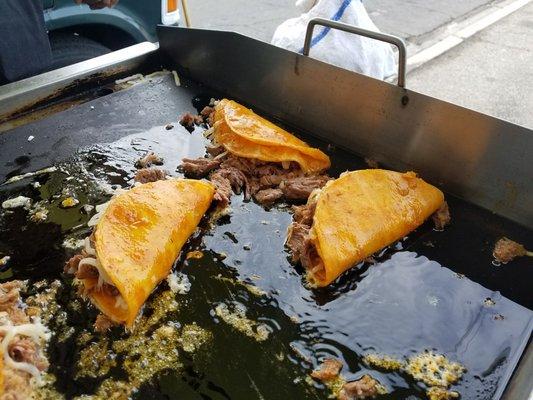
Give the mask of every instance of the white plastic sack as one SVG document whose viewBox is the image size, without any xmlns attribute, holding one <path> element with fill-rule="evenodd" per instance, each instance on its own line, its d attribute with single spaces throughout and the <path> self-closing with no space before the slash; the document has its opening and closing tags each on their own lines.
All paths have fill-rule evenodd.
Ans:
<svg viewBox="0 0 533 400">
<path fill-rule="evenodd" d="M 358 72 L 379 79 L 384 79 L 396 73 L 396 66 L 394 54 L 390 45 L 376 40 L 345 32 L 320 26 L 315 26 L 310 54 L 314 58 L 353 71 Z M 308 22 L 315 17 L 320 17 L 334 20 L 374 31 L 380 31 L 370 18 L 361 0 L 298 0 L 295 5 L 304 11 L 303 15 L 283 22 L 276 30 L 272 39 L 272 44 L 296 52 L 302 52 Z"/>
</svg>

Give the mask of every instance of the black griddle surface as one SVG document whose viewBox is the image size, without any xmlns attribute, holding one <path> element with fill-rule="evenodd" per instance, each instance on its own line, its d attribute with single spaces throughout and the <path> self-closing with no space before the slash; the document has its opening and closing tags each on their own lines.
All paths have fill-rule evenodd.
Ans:
<svg viewBox="0 0 533 400">
<path fill-rule="evenodd" d="M 455 389 L 465 398 L 490 399 L 502 389 L 531 331 L 533 301 L 530 289 L 532 263 L 524 257 L 504 266 L 493 266 L 491 253 L 495 241 L 504 235 L 531 247 L 531 231 L 449 195 L 453 223 L 442 232 L 435 232 L 428 223 L 379 256 L 377 264 L 355 267 L 327 289 L 311 291 L 303 286 L 302 271 L 291 266 L 282 243 L 292 215 L 284 204 L 268 211 L 235 195 L 230 216 L 191 240 L 183 252 L 198 249 L 205 253 L 202 259 L 180 261 L 176 267 L 188 275 L 192 285 L 191 292 L 178 300 L 188 306 L 176 316 L 180 323 L 195 322 L 216 334 L 208 354 L 183 360 L 184 368 L 159 374 L 140 388 L 137 398 L 270 399 L 326 398 L 323 386 L 306 384 L 305 377 L 321 358 L 328 356 L 340 357 L 344 364 L 343 374 L 351 381 L 369 372 L 393 391 L 393 398 L 424 398 L 424 389 L 403 374 L 371 370 L 361 362 L 361 356 L 369 351 L 401 357 L 429 350 L 442 353 L 468 367 L 468 371 Z M 97 99 L 37 122 L 0 134 L 0 182 L 20 174 L 59 164 L 60 171 L 0 186 L 0 202 L 21 194 L 51 205 L 49 220 L 43 224 L 28 223 L 26 210 L 0 215 L 0 254 L 11 254 L 10 269 L 3 272 L 2 279 L 66 279 L 61 275 L 62 263 L 72 253 L 62 247 L 65 237 L 82 237 L 90 231 L 85 225 L 90 216 L 80 212 L 82 204 L 98 204 L 110 197 L 102 191 L 102 181 L 117 188 L 131 186 L 135 160 L 149 149 L 165 156 L 165 170 L 178 177 L 180 158 L 202 156 L 206 142 L 199 127 L 192 135 L 177 123 L 179 115 L 198 106 L 212 95 L 207 90 L 191 83 L 178 88 L 168 76 L 160 82 L 144 84 Z M 79 347 L 53 339 L 50 353 L 51 371 L 58 376 L 57 389 L 68 396 L 93 392 L 101 380 L 77 381 L 72 378 Z M 232 330 L 213 315 L 213 310 L 220 302 L 244 305 L 250 316 L 265 323 L 271 331 L 271 340 L 259 344 Z M 356 156 L 306 137 L 312 144 L 320 146 L 333 158 L 332 174 L 365 167 L 364 161 Z M 68 191 L 82 201 L 78 207 L 64 211 L 56 206 Z M 237 282 L 242 281 L 258 286 L 267 295 L 255 297 Z M 87 329 L 88 322 L 73 318 L 75 329 Z M 493 307 L 483 303 L 488 297 L 496 302 Z M 169 122 L 175 126 L 171 131 L 164 128 Z"/>
</svg>

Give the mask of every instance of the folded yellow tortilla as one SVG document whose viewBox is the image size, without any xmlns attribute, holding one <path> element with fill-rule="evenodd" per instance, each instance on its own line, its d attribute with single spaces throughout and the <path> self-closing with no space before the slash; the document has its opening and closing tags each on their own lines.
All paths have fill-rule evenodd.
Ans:
<svg viewBox="0 0 533 400">
<path fill-rule="evenodd" d="M 138 186 L 113 198 L 96 226 L 94 243 L 100 278 L 118 289 L 119 295 L 113 296 L 103 290 L 97 290 L 98 279 L 83 279 L 90 299 L 102 312 L 115 322 L 131 326 L 143 304 L 161 280 L 168 275 L 182 247 L 196 228 L 202 217 L 209 207 L 214 195 L 214 187 L 208 182 L 195 180 L 178 179 L 159 181 Z"/>
<path fill-rule="evenodd" d="M 316 197 L 316 208 L 310 233 L 310 239 L 315 246 L 318 254 L 323 263 L 323 269 L 308 276 L 309 281 L 317 286 L 326 286 L 348 269 L 380 250 L 400 239 L 419 226 L 444 203 L 444 195 L 440 190 L 419 178 L 412 172 L 402 173 L 378 169 L 372 169 L 344 173 L 336 180 L 329 182 Z"/>
<path fill-rule="evenodd" d="M 328 156 L 318 149 L 311 147 L 293 135 L 265 119 L 243 106 L 231 100 L 223 99 L 215 106 L 214 127 L 214 138 L 217 143 L 221 144 L 230 152 L 240 157 L 251 158 L 272 162 L 297 162 L 305 173 L 320 172 L 330 167 L 330 160 Z"/>
</svg>

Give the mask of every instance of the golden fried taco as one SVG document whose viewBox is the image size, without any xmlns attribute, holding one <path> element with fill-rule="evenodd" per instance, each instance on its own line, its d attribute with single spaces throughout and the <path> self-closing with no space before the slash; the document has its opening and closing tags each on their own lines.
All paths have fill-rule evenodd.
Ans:
<svg viewBox="0 0 533 400">
<path fill-rule="evenodd" d="M 288 231 L 287 245 L 291 251 L 294 263 L 300 261 L 307 271 L 307 279 L 312 285 L 320 287 L 328 285 L 344 272 L 373 254 L 400 239 L 419 226 L 430 216 L 445 206 L 444 195 L 440 190 L 419 178 L 412 172 L 402 173 L 379 169 L 371 169 L 344 173 L 337 179 L 326 184 L 324 188 L 313 193 L 305 206 L 294 207 L 294 220 Z"/>
<path fill-rule="evenodd" d="M 253 198 L 261 204 L 270 204 L 280 199 L 305 201 L 312 190 L 323 186 L 330 178 L 323 172 L 330 167 L 330 158 L 319 149 L 313 148 L 298 138 L 234 101 L 223 99 L 216 104 L 212 110 L 209 118 L 213 126 L 211 133 L 214 146 L 208 149 L 209 157 L 196 159 L 184 159 L 182 167 L 186 175 L 197 177 L 208 177 L 214 183 L 217 189 L 215 200 L 228 204 L 232 191 L 237 192 L 244 191 L 246 198 Z"/>
<path fill-rule="evenodd" d="M 173 179 L 144 184 L 122 193 L 113 198 L 101 216 L 92 236 L 86 240 L 85 250 L 67 262 L 66 269 L 82 282 L 84 293 L 99 310 L 114 322 L 131 327 L 141 307 L 160 281 L 167 277 L 182 247 L 194 231 L 210 205 L 214 194 L 214 187 L 208 182 L 195 180 Z"/>
<path fill-rule="evenodd" d="M 258 159 L 263 161 L 278 162 L 289 162 L 293 161 L 299 164 L 302 170 L 307 173 L 321 171 L 330 167 L 329 157 L 320 150 L 311 147 L 301 140 L 267 120 L 259 116 L 249 109 L 231 100 L 223 99 L 215 106 L 214 123 L 214 138 L 216 142 L 221 144 L 231 153 L 241 157 Z"/>
</svg>

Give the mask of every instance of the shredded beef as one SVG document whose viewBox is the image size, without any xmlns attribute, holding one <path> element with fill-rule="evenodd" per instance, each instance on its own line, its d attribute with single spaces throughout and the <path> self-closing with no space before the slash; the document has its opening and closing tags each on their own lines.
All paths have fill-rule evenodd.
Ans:
<svg viewBox="0 0 533 400">
<path fill-rule="evenodd" d="M 163 163 L 163 159 L 154 153 L 150 152 L 141 158 L 135 163 L 135 167 L 138 168 L 145 168 L 149 167 L 153 165 L 162 165 Z"/>
<path fill-rule="evenodd" d="M 374 397 L 379 394 L 378 387 L 380 383 L 368 375 L 364 375 L 361 379 L 344 384 L 339 394 L 338 399 L 341 400 L 359 400 L 366 399 Z"/>
<path fill-rule="evenodd" d="M 166 173 L 164 170 L 157 168 L 145 168 L 137 171 L 134 178 L 134 181 L 143 184 L 157 181 L 162 180 L 166 178 Z"/>
<path fill-rule="evenodd" d="M 524 246 L 516 242 L 505 237 L 498 240 L 493 251 L 493 255 L 496 260 L 500 262 L 505 264 L 511 261 L 515 258 L 524 256 L 528 254 L 528 253 Z"/>
<path fill-rule="evenodd" d="M 229 204 L 232 192 L 239 193 L 244 192 L 245 201 L 254 198 L 259 204 L 270 205 L 281 198 L 293 201 L 305 201 L 314 189 L 323 187 L 330 178 L 324 174 L 306 176 L 297 163 L 291 162 L 286 169 L 281 163 L 267 162 L 255 159 L 240 157 L 233 155 L 224 155 L 221 145 L 208 150 L 212 158 L 184 159 L 182 167 L 186 175 L 193 177 L 206 177 L 209 173 L 209 178 L 216 188 L 215 200 L 225 205 Z M 218 155 L 213 158 L 214 153 Z"/>
<path fill-rule="evenodd" d="M 259 203 L 264 205 L 268 205 L 272 204 L 283 197 L 283 192 L 281 189 L 273 188 L 267 188 L 269 189 L 258 190 L 254 195 L 255 200 Z"/>
<path fill-rule="evenodd" d="M 293 222 L 289 228 L 289 230 L 286 244 L 290 251 L 292 260 L 294 262 L 298 262 L 302 257 L 302 252 L 304 248 L 304 243 L 307 236 L 308 236 L 310 227 L 307 225 Z"/>
<path fill-rule="evenodd" d="M 182 160 L 182 168 L 184 172 L 187 176 L 191 176 L 199 178 L 205 177 L 213 170 L 219 167 L 222 161 L 216 159 L 208 158 L 190 159 L 186 158 Z"/>
<path fill-rule="evenodd" d="M 443 203 L 439 209 L 433 214 L 432 219 L 435 225 L 435 229 L 440 230 L 444 229 L 450 222 L 451 221 L 451 217 L 449 209 L 447 202 L 443 202 Z"/>
<path fill-rule="evenodd" d="M 309 233 L 313 223 L 313 219 L 316 208 L 316 201 L 310 201 L 305 206 L 293 206 L 294 215 L 293 218 L 293 223 L 289 226 L 286 244 L 290 251 L 293 263 L 300 262 L 304 268 L 308 271 L 308 280 L 312 283 L 313 278 L 324 279 L 325 270 L 323 262 L 318 253 L 315 244 L 311 239 Z"/>
<path fill-rule="evenodd" d="M 96 320 L 94 324 L 94 330 L 97 332 L 103 333 L 109 330 L 114 326 L 116 325 L 110 318 L 103 314 L 99 314 L 96 319 Z"/>
<path fill-rule="evenodd" d="M 322 363 L 319 369 L 315 370 L 310 375 L 315 379 L 325 382 L 330 381 L 338 377 L 343 366 L 339 360 L 331 358 L 326 358 Z"/>
<path fill-rule="evenodd" d="M 325 175 L 319 175 L 317 176 L 307 176 L 297 177 L 285 180 L 283 180 L 280 186 L 286 198 L 290 200 L 307 200 L 312 191 L 318 188 L 322 188 L 327 182 L 330 178 Z"/>
<path fill-rule="evenodd" d="M 216 170 L 210 177 L 211 182 L 213 183 L 216 189 L 214 199 L 216 201 L 223 207 L 227 206 L 229 204 L 232 193 L 232 186 L 230 181 L 224 175 L 220 174 Z"/>
</svg>

